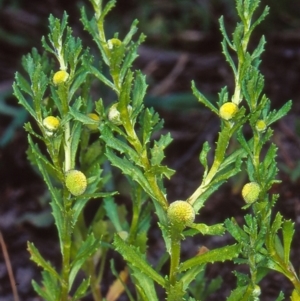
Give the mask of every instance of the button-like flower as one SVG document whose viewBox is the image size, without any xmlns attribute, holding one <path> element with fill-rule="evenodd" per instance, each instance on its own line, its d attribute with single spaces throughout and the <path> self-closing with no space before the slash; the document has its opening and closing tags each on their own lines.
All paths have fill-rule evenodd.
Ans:
<svg viewBox="0 0 300 301">
<path fill-rule="evenodd" d="M 267 126 L 264 120 L 259 120 L 257 121 L 255 126 L 257 131 L 260 132 L 264 132 L 266 130 Z"/>
<path fill-rule="evenodd" d="M 190 225 L 194 222 L 195 218 L 195 212 L 193 208 L 188 202 L 180 200 L 179 200 L 170 204 L 167 211 L 167 216 L 170 223 L 172 225 L 178 228 L 182 229 Z"/>
<path fill-rule="evenodd" d="M 76 196 L 82 195 L 85 191 L 87 187 L 87 181 L 86 177 L 81 171 L 75 170 L 71 170 L 65 173 L 65 184 L 70 193 Z"/>
<path fill-rule="evenodd" d="M 229 120 L 233 118 L 236 114 L 238 111 L 238 107 L 235 103 L 231 102 L 226 102 L 220 107 L 219 112 L 220 117 L 225 120 Z"/>
<path fill-rule="evenodd" d="M 94 113 L 91 113 L 87 114 L 88 117 L 97 122 L 98 122 L 98 123 L 98 124 L 92 123 L 90 124 L 86 124 L 87 128 L 92 131 L 96 131 L 98 129 L 98 125 L 99 123 L 100 121 L 100 116 L 98 114 Z"/>
<path fill-rule="evenodd" d="M 49 116 L 45 118 L 44 118 L 42 122 L 42 123 L 46 130 L 46 134 L 49 136 L 52 136 L 53 134 L 58 128 L 60 124 L 60 123 L 59 119 L 53 116 Z"/>
<path fill-rule="evenodd" d="M 58 85 L 62 83 L 66 82 L 69 76 L 69 75 L 65 70 L 62 70 L 58 71 L 54 74 L 53 79 L 53 83 L 56 85 Z"/>
<path fill-rule="evenodd" d="M 244 199 L 247 204 L 251 204 L 255 202 L 258 198 L 261 191 L 261 189 L 258 183 L 254 182 L 250 182 L 246 184 L 245 184 L 242 190 L 242 195 Z"/>
</svg>

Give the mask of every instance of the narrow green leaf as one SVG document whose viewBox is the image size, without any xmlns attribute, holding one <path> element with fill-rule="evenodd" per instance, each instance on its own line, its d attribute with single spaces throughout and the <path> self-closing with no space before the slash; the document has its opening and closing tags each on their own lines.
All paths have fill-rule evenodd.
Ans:
<svg viewBox="0 0 300 301">
<path fill-rule="evenodd" d="M 290 100 L 285 104 L 277 111 L 273 111 L 267 116 L 267 120 L 266 121 L 267 125 L 269 125 L 275 122 L 280 119 L 287 114 L 290 110 L 292 106 L 292 101 Z"/>
<path fill-rule="evenodd" d="M 221 43 L 223 51 L 223 53 L 225 57 L 227 62 L 228 62 L 232 69 L 235 76 L 237 75 L 237 69 L 233 60 L 230 54 L 229 53 L 227 46 L 227 44 L 225 40 L 224 39 Z"/>
<path fill-rule="evenodd" d="M 94 77 L 96 77 L 102 82 L 109 87 L 114 91 L 117 93 L 118 93 L 118 91 L 113 83 L 109 80 L 98 70 L 95 67 L 91 66 L 90 67 L 90 72 L 96 76 Z"/>
<path fill-rule="evenodd" d="M 28 81 L 18 72 L 16 72 L 15 77 L 16 82 L 19 87 L 26 93 L 32 97 L 32 92 L 31 87 Z"/>
<path fill-rule="evenodd" d="M 192 258 L 187 260 L 181 264 L 179 268 L 179 272 L 183 272 L 198 265 L 199 265 L 207 263 L 212 263 L 220 261 L 222 262 L 226 260 L 230 260 L 238 256 L 238 255 L 240 251 L 240 245 L 236 244 L 234 245 L 227 246 L 212 250 L 200 255 L 198 255 Z"/>
<path fill-rule="evenodd" d="M 217 115 L 219 114 L 219 110 L 201 93 L 198 91 L 195 85 L 195 83 L 196 82 L 192 81 L 192 89 L 193 93 L 198 100 L 198 101 L 202 103 L 207 107 L 213 112 L 217 114 Z"/>
<path fill-rule="evenodd" d="M 31 260 L 35 262 L 38 266 L 40 266 L 45 270 L 51 274 L 55 279 L 60 280 L 60 277 L 56 271 L 49 262 L 44 259 L 39 252 L 32 243 L 28 242 L 27 247 L 29 252 L 31 256 Z"/>
<path fill-rule="evenodd" d="M 213 185 L 209 185 L 208 187 L 204 187 L 203 190 L 202 194 L 200 196 L 195 202 L 193 205 L 195 212 L 197 212 L 203 207 L 205 202 L 213 192 L 217 190 L 224 182 L 220 181 L 221 182 L 218 182 Z"/>
<path fill-rule="evenodd" d="M 167 290 L 167 296 L 168 296 L 167 300 L 170 301 L 175 301 L 184 300 L 185 291 L 184 291 L 182 282 L 181 281 L 177 281 L 174 285 L 170 285 Z"/>
<path fill-rule="evenodd" d="M 104 22 L 104 19 L 107 14 L 111 11 L 116 4 L 116 0 L 111 0 L 108 2 L 107 3 L 102 10 L 100 17 L 99 21 Z"/>
<path fill-rule="evenodd" d="M 285 297 L 282 291 L 281 291 L 279 295 L 276 299 L 275 301 L 282 301 L 286 298 Z M 290 300 L 293 301 L 298 301 L 296 300 Z"/>
<path fill-rule="evenodd" d="M 20 104 L 25 107 L 25 108 L 30 114 L 33 118 L 37 119 L 36 113 L 35 112 L 31 105 L 28 102 L 23 95 L 15 82 L 13 85 L 14 94 L 17 98 Z"/>
<path fill-rule="evenodd" d="M 145 76 L 139 71 L 136 72 L 136 77 L 134 83 L 132 94 L 132 102 L 133 108 L 138 108 L 143 104 L 143 100 L 146 93 L 147 87 Z"/>
<path fill-rule="evenodd" d="M 150 166 L 152 167 L 145 172 L 146 177 L 148 174 L 152 174 L 159 178 L 163 178 L 161 177 L 164 176 L 168 179 L 169 179 L 174 175 L 175 171 L 165 166 L 157 165 L 153 166 Z"/>
<path fill-rule="evenodd" d="M 95 239 L 94 235 L 90 234 L 87 238 L 81 245 L 79 249 L 76 253 L 75 257 L 71 264 L 71 269 L 69 275 L 69 287 L 71 288 L 73 284 L 75 278 L 79 270 L 82 266 L 96 251 L 100 246 L 100 241 Z"/>
<path fill-rule="evenodd" d="M 62 110 L 62 103 L 58 94 L 57 90 L 54 86 L 50 86 L 51 95 L 53 102 L 54 100 L 55 105 L 59 112 L 62 117 L 64 114 Z"/>
<path fill-rule="evenodd" d="M 90 285 L 90 278 L 88 278 L 83 280 L 76 290 L 71 300 L 74 301 L 75 301 L 79 300 L 85 296 Z"/>
<path fill-rule="evenodd" d="M 80 214 L 88 201 L 92 199 L 103 198 L 108 198 L 118 193 L 116 192 L 102 192 L 98 193 L 94 193 L 90 194 L 86 193 L 85 194 L 78 197 L 76 197 L 76 201 L 73 207 L 73 212 L 74 210 L 72 221 L 73 224 L 75 225 Z"/>
<path fill-rule="evenodd" d="M 109 219 L 112 223 L 116 230 L 116 232 L 120 232 L 124 230 L 125 230 L 121 224 L 121 221 L 118 212 L 118 208 L 113 198 L 111 197 L 106 197 L 104 200 L 104 207 L 107 215 Z"/>
<path fill-rule="evenodd" d="M 142 290 L 143 294 L 147 299 L 145 300 L 158 301 L 158 299 L 156 291 L 153 280 L 145 274 L 143 273 L 138 269 L 134 267 L 130 267 L 133 271 L 133 278 L 134 276 L 136 282 L 135 285 L 139 286 L 139 290 Z"/>
<path fill-rule="evenodd" d="M 238 224 L 234 218 L 230 218 L 232 219 L 226 219 L 224 223 L 229 233 L 239 242 L 248 243 L 249 240 L 248 236 Z"/>
<path fill-rule="evenodd" d="M 120 235 L 115 234 L 113 244 L 118 252 L 123 256 L 126 261 L 127 261 L 134 267 L 152 279 L 160 285 L 165 288 L 166 287 L 166 283 L 165 279 L 152 268 L 144 259 L 142 254 L 138 251 L 134 249 L 134 247 L 129 245 L 118 236 Z"/>
<path fill-rule="evenodd" d="M 121 70 L 119 71 L 120 77 L 120 83 L 122 83 L 125 77 L 127 72 L 136 58 L 138 57 L 137 50 L 138 46 L 143 42 L 145 41 L 146 36 L 142 34 L 141 34 L 137 42 L 133 43 L 130 46 L 127 54 L 124 60 Z"/>
<path fill-rule="evenodd" d="M 207 156 L 209 151 L 210 151 L 211 147 L 210 147 L 208 142 L 206 141 L 203 145 L 199 158 L 200 162 L 204 167 L 205 170 L 204 171 L 203 178 L 205 178 L 207 174 L 208 170 Z"/>
<path fill-rule="evenodd" d="M 170 133 L 169 133 L 165 135 L 161 135 L 158 141 L 154 141 L 154 145 L 151 149 L 151 164 L 155 166 L 156 165 L 160 165 L 165 156 L 164 151 L 165 148 L 171 143 L 173 139 L 171 138 Z"/>
<path fill-rule="evenodd" d="M 113 165 L 119 168 L 122 172 L 124 174 L 128 175 L 130 178 L 139 183 L 146 193 L 150 196 L 155 199 L 155 198 L 152 192 L 152 189 L 144 175 L 142 171 L 137 167 L 133 165 L 130 161 L 125 158 L 120 158 L 115 155 L 109 148 L 107 148 L 106 153 L 107 158 L 109 159 L 112 164 Z"/>
<path fill-rule="evenodd" d="M 205 224 L 197 224 L 193 223 L 190 227 L 190 228 L 195 229 L 199 232 L 204 235 L 223 235 L 225 231 L 223 224 L 217 224 L 210 226 L 209 226 Z"/>
<path fill-rule="evenodd" d="M 110 128 L 109 127 L 104 125 L 101 129 L 101 139 L 107 144 L 105 145 L 123 154 L 127 155 L 130 159 L 131 161 L 140 166 L 143 166 L 141 162 L 140 161 L 140 154 L 139 154 L 131 147 L 126 143 L 121 140 L 122 139 L 115 138 Z"/>
<path fill-rule="evenodd" d="M 273 143 L 272 143 L 269 148 L 262 163 L 264 168 L 264 170 L 266 170 L 271 167 L 275 164 L 276 167 L 276 163 L 275 160 L 277 153 L 277 146 Z"/>
<path fill-rule="evenodd" d="M 235 28 L 235 29 L 233 33 L 233 43 L 234 47 L 239 54 L 241 47 L 242 49 L 242 45 L 241 41 L 243 40 L 244 28 L 243 24 L 242 23 L 238 23 Z"/>
<path fill-rule="evenodd" d="M 230 295 L 226 300 L 229 301 L 238 301 L 236 300 L 242 301 L 240 300 L 246 301 L 243 298 L 243 297 L 245 294 L 247 290 L 248 286 L 246 285 L 247 286 L 238 287 L 234 290 L 232 291 Z"/>
<path fill-rule="evenodd" d="M 99 122 L 89 117 L 85 114 L 80 113 L 80 112 L 72 107 L 69 107 L 69 111 L 70 115 L 74 117 L 74 119 L 79 121 L 83 124 L 87 125 L 88 124 L 93 124 L 97 125 Z"/>
<path fill-rule="evenodd" d="M 187 290 L 191 282 L 195 280 L 198 274 L 204 271 L 205 269 L 205 264 L 201 265 L 198 265 L 190 269 L 184 273 L 180 280 L 181 281 L 183 285 L 183 289 L 186 290 Z"/>
<path fill-rule="evenodd" d="M 123 40 L 123 42 L 125 45 L 129 44 L 132 39 L 133 36 L 137 31 L 138 30 L 137 25 L 139 22 L 136 18 L 132 23 L 129 31 Z"/>
<path fill-rule="evenodd" d="M 237 139 L 238 141 L 249 156 L 253 156 L 252 155 L 251 143 L 249 146 L 249 142 L 247 142 L 243 134 L 242 129 L 240 129 L 239 131 L 238 129 L 237 135 Z"/>
<path fill-rule="evenodd" d="M 252 60 L 259 58 L 262 53 L 264 50 L 264 46 L 266 42 L 265 38 L 266 37 L 262 36 L 257 47 L 256 48 L 253 52 L 251 56 Z"/>
<path fill-rule="evenodd" d="M 290 251 L 292 239 L 295 231 L 293 222 L 289 220 L 285 221 L 284 220 L 282 227 L 283 236 L 284 254 L 284 260 L 285 264 L 289 264 L 290 256 Z"/>
<path fill-rule="evenodd" d="M 76 76 L 69 91 L 69 95 L 70 99 L 72 98 L 75 93 L 86 80 L 89 73 L 85 68 L 81 68 L 81 69 L 77 71 L 75 76 Z"/>
<path fill-rule="evenodd" d="M 227 34 L 224 23 L 224 18 L 222 15 L 219 20 L 220 28 L 220 30 L 222 34 L 225 39 L 225 40 L 230 47 L 232 49 L 236 51 L 236 49 L 232 43 L 231 42 Z"/>
<path fill-rule="evenodd" d="M 82 124 L 81 123 L 76 121 L 76 123 L 75 121 L 71 130 L 71 138 L 70 136 L 71 142 L 71 166 L 76 166 L 76 157 L 78 148 L 80 141 Z"/>
<path fill-rule="evenodd" d="M 31 283 L 32 283 L 33 288 L 36 293 L 46 301 L 55 301 L 57 300 L 55 295 L 51 295 L 45 288 L 38 285 L 36 281 L 33 279 Z"/>
<path fill-rule="evenodd" d="M 30 136 L 28 136 L 29 146 L 30 144 L 31 149 L 36 156 L 36 161 L 38 165 L 40 171 L 48 187 L 50 192 L 53 199 L 62 212 L 63 210 L 63 209 L 60 197 L 59 196 L 53 186 L 49 175 L 46 171 L 48 169 L 46 169 L 44 164 L 47 164 L 47 160 L 45 161 L 44 162 L 43 157 L 37 147 L 38 146 L 35 146 Z"/>
</svg>

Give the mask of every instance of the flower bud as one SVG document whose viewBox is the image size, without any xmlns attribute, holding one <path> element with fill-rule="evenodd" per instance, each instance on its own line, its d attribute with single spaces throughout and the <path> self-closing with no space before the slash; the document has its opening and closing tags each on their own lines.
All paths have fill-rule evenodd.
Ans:
<svg viewBox="0 0 300 301">
<path fill-rule="evenodd" d="M 259 286 L 257 285 L 256 284 L 252 292 L 252 297 L 257 298 L 254 300 L 259 300 L 258 298 L 261 294 L 261 290 Z"/>
<path fill-rule="evenodd" d="M 242 195 L 244 199 L 247 204 L 251 204 L 255 202 L 258 199 L 261 189 L 258 183 L 254 182 L 250 182 L 250 183 L 245 184 L 242 190 Z"/>
<path fill-rule="evenodd" d="M 53 116 L 49 116 L 45 118 L 44 118 L 42 122 L 42 123 L 46 130 L 46 134 L 49 136 L 52 136 L 54 132 L 58 129 L 60 123 L 59 119 Z"/>
<path fill-rule="evenodd" d="M 58 71 L 54 74 L 53 79 L 53 83 L 56 85 L 58 85 L 62 83 L 66 82 L 69 76 L 69 75 L 65 70 L 62 70 Z"/>
<path fill-rule="evenodd" d="M 120 125 L 122 124 L 120 116 L 120 112 L 118 111 L 117 106 L 118 104 L 116 103 L 112 105 L 109 110 L 108 114 L 108 118 L 112 123 L 116 125 Z"/>
<path fill-rule="evenodd" d="M 264 132 L 266 130 L 267 126 L 264 120 L 259 120 L 257 121 L 255 126 L 257 131 L 260 132 Z"/>
<path fill-rule="evenodd" d="M 94 113 L 90 113 L 86 115 L 88 116 L 88 117 L 97 122 L 98 122 L 98 123 L 98 124 L 91 123 L 92 124 L 86 124 L 86 126 L 89 130 L 94 131 L 96 131 L 98 129 L 98 125 L 99 123 L 100 121 L 100 116 L 98 114 Z"/>
<path fill-rule="evenodd" d="M 226 102 L 220 107 L 219 112 L 220 117 L 225 120 L 229 120 L 233 118 L 236 114 L 238 111 L 238 107 L 235 103 L 231 102 Z"/>
<path fill-rule="evenodd" d="M 120 113 L 118 109 L 117 110 L 118 103 L 114 103 L 110 108 L 108 114 L 108 118 L 113 124 L 117 125 L 121 125 L 122 123 Z M 129 114 L 131 114 L 132 110 L 132 108 L 129 104 L 127 107 Z"/>
<path fill-rule="evenodd" d="M 170 223 L 170 224 L 175 226 L 176 227 L 185 228 L 185 227 L 190 225 L 194 222 L 195 218 L 195 212 L 192 206 L 188 202 L 179 200 L 170 204 L 167 211 L 167 216 Z"/>
<path fill-rule="evenodd" d="M 122 44 L 122 41 L 116 38 L 113 38 L 107 41 L 107 43 L 108 49 L 112 50 L 113 48 L 118 47 Z"/>
<path fill-rule="evenodd" d="M 86 177 L 81 171 L 75 170 L 71 170 L 65 173 L 65 184 L 70 193 L 76 196 L 82 195 L 85 191 L 87 186 L 87 181 Z"/>
</svg>

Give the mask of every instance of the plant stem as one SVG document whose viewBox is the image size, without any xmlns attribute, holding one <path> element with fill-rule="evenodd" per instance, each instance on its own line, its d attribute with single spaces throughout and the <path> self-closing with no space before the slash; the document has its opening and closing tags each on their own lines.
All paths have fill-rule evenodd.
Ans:
<svg viewBox="0 0 300 301">
<path fill-rule="evenodd" d="M 72 239 L 73 230 L 72 227 L 72 202 L 70 199 L 70 194 L 65 187 L 64 192 L 64 197 L 63 230 L 62 234 L 63 236 L 63 244 L 62 255 L 63 259 L 62 264 L 62 284 L 61 301 L 68 301 L 68 294 L 70 289 L 69 285 L 70 262 Z M 71 137 L 70 124 L 68 121 L 65 125 L 64 134 L 64 151 L 65 155 L 64 162 L 64 171 L 67 172 L 72 168 L 71 163 Z"/>
<path fill-rule="evenodd" d="M 62 255 L 63 259 L 62 264 L 62 288 L 60 301 L 68 301 L 69 285 L 70 262 L 70 261 L 72 238 L 71 232 L 72 234 L 71 219 L 71 201 L 66 198 L 65 197 L 64 203 L 64 207 L 63 234 L 63 244 Z"/>
<path fill-rule="evenodd" d="M 128 113 L 124 116 L 125 120 L 123 121 L 123 125 L 127 134 L 129 138 L 128 141 L 134 148 L 138 154 L 141 154 L 141 159 L 145 173 L 146 174 L 144 174 L 150 185 L 153 191 L 152 192 L 156 199 L 164 209 L 165 211 L 168 207 L 168 202 L 158 185 L 156 177 L 153 173 L 146 171 L 150 171 L 151 165 L 148 158 L 148 154 L 146 148 L 142 146 L 141 142 L 140 141 L 130 120 L 130 118 Z"/>
<path fill-rule="evenodd" d="M 170 258 L 171 262 L 170 263 L 170 267 L 169 280 L 170 286 L 174 286 L 176 284 L 177 278 L 178 267 L 180 262 L 180 253 L 181 247 L 180 238 L 178 238 L 178 234 L 177 233 L 174 235 L 172 235 L 171 240 L 171 254 Z"/>
<path fill-rule="evenodd" d="M 233 134 L 233 133 L 228 126 L 225 126 L 219 135 L 217 143 L 217 147 L 215 153 L 214 161 L 208 173 L 205 178 L 202 182 L 201 184 L 196 190 L 187 200 L 192 206 L 198 198 L 209 188 L 209 185 L 215 176 L 218 171 L 221 164 L 224 160 L 225 153 L 230 139 Z"/>
</svg>

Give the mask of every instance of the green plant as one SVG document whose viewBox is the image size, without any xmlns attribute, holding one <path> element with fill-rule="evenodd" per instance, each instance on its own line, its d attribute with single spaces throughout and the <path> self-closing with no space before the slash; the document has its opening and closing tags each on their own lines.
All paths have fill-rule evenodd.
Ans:
<svg viewBox="0 0 300 301">
<path fill-rule="evenodd" d="M 23 65 L 29 76 L 29 80 L 17 72 L 14 87 L 14 94 L 34 119 L 37 127 L 28 123 L 24 126 L 28 134 L 29 147 L 28 156 L 32 163 L 38 166 L 51 194 L 51 206 L 58 232 L 62 257 L 61 271 L 57 271 L 39 252 L 32 243 L 27 243 L 32 260 L 43 268 L 43 280 L 40 285 L 33 281 L 34 288 L 43 299 L 54 301 L 78 300 L 88 293 L 92 293 L 94 300 L 104 300 L 100 289 L 108 248 L 120 253 L 126 261 L 130 277 L 135 289 L 134 295 L 123 283 L 130 300 L 159 300 L 156 286 L 163 288 L 167 301 L 188 300 L 203 300 L 209 291 L 194 288 L 192 283 L 194 279 L 203 284 L 206 264 L 228 260 L 249 265 L 249 274 L 234 273 L 238 280 L 236 289 L 228 296 L 228 300 L 259 300 L 260 291 L 259 282 L 272 269 L 284 274 L 295 286 L 291 300 L 300 300 L 300 281 L 289 260 L 291 243 L 294 230 L 293 223 L 283 219 L 279 212 L 273 219 L 272 209 L 278 197 L 268 192 L 276 181 L 276 146 L 269 141 L 272 135 L 271 125 L 291 109 L 291 101 L 277 111 L 270 111 L 271 101 L 262 93 L 264 80 L 258 69 L 265 42 L 263 36 L 254 51 L 249 52 L 248 45 L 252 31 L 267 16 L 268 8 L 264 9 L 262 15 L 253 21 L 253 15 L 259 4 L 260 0 L 235 0 L 240 21 L 237 25 L 231 40 L 226 32 L 223 17 L 219 20 L 224 38 L 222 45 L 224 54 L 233 71 L 235 86 L 234 94 L 230 98 L 226 87 L 221 90 L 217 107 L 198 91 L 194 82 L 191 87 L 197 99 L 220 118 L 220 130 L 216 143 L 213 163 L 209 164 L 207 158 L 210 148 L 208 142 L 204 143 L 199 159 L 205 170 L 198 188 L 185 200 L 169 202 L 163 182 L 175 172 L 163 164 L 164 150 L 172 141 L 170 134 L 163 135 L 157 140 L 152 139 L 153 133 L 162 128 L 163 124 L 155 110 L 142 105 L 147 87 L 144 75 L 139 71 L 132 71 L 132 64 L 137 56 L 137 47 L 146 39 L 142 33 L 135 43 L 132 39 L 137 30 L 137 21 L 134 21 L 127 35 L 122 39 L 116 34 L 108 40 L 104 30 L 104 19 L 116 2 L 110 0 L 104 7 L 101 0 L 91 0 L 95 13 L 91 20 L 82 8 L 82 22 L 95 41 L 103 61 L 109 72 L 108 76 L 81 43 L 80 39 L 73 37 L 71 29 L 67 25 L 67 14 L 60 20 L 50 16 L 50 35 L 42 40 L 45 53 L 41 55 L 35 50 L 24 58 Z M 195 222 L 195 215 L 199 214 L 212 193 L 231 177 L 239 172 L 244 164 L 250 183 L 242 190 L 246 203 L 243 209 L 249 209 L 243 226 L 238 224 L 233 217 L 222 224 L 208 225 Z M 235 239 L 237 243 L 210 250 L 204 249 L 192 258 L 182 261 L 180 254 L 182 241 L 189 236 L 202 235 L 222 235 L 227 230 Z M 109 164 L 116 167 L 126 176 L 131 188 L 132 213 L 129 221 L 124 219 L 126 212 L 123 205 L 117 205 L 113 197 L 117 193 L 108 190 L 112 174 L 102 173 Z M 148 232 L 154 212 L 157 217 L 167 252 L 157 267 L 152 267 L 145 256 Z M 115 92 L 116 103 L 108 104 L 90 91 L 95 80 Z M 83 211 L 88 201 L 94 198 L 99 199 L 99 208 L 90 224 L 86 224 Z M 240 144 L 236 150 L 229 152 L 228 145 L 234 136 Z M 79 271 L 86 273 L 79 286 L 74 287 L 74 279 L 79 278 Z M 249 139 L 244 136 L 244 126 L 250 126 L 253 136 Z M 161 266 L 169 264 L 169 275 L 162 274 Z M 220 286 L 217 278 L 210 286 L 210 291 Z M 111 271 L 122 282 L 122 275 L 117 275 L 112 264 Z M 48 152 L 43 152 L 38 145 L 45 145 Z M 56 63 L 49 59 L 49 54 L 56 59 Z M 96 132 L 100 139 L 93 139 Z M 276 299 L 283 300 L 283 293 Z"/>
</svg>

